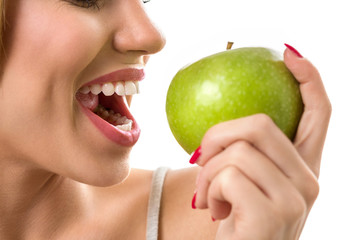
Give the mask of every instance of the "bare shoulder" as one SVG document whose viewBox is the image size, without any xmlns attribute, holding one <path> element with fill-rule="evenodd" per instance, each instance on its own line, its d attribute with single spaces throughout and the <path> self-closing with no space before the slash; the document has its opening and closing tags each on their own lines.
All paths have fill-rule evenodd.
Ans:
<svg viewBox="0 0 360 240">
<path fill-rule="evenodd" d="M 214 223 L 211 219 L 210 213 L 206 210 L 192 209 L 191 204 L 194 193 L 196 180 L 200 168 L 196 167 L 191 168 L 185 168 L 185 169 L 169 171 L 166 177 L 164 185 L 161 208 L 160 219 L 159 239 L 170 239 L 174 240 L 181 239 L 214 239 L 217 230 L 218 224 L 217 222 Z"/>
</svg>

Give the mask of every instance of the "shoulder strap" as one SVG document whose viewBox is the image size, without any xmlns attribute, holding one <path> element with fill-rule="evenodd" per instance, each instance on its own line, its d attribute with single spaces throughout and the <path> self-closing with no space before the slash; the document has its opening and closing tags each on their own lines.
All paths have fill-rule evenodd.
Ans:
<svg viewBox="0 0 360 240">
<path fill-rule="evenodd" d="M 164 180 L 167 172 L 169 169 L 164 167 L 160 167 L 154 171 L 152 180 L 152 184 L 149 198 L 147 218 L 146 240 L 157 240 L 158 238 L 158 229 L 159 221 L 160 205 L 162 192 Z"/>
</svg>

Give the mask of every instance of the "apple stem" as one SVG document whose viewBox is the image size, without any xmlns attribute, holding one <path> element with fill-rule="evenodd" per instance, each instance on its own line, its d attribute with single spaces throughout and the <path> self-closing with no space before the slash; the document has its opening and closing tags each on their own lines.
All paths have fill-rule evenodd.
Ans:
<svg viewBox="0 0 360 240">
<path fill-rule="evenodd" d="M 231 50 L 232 46 L 233 46 L 234 42 L 232 42 L 228 41 L 226 50 Z"/>
</svg>

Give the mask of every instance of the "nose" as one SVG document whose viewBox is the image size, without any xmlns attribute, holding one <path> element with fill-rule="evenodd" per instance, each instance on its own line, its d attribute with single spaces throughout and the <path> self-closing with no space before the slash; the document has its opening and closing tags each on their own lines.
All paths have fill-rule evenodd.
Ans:
<svg viewBox="0 0 360 240">
<path fill-rule="evenodd" d="M 126 0 L 124 1 L 120 1 L 120 6 L 115 16 L 118 16 L 117 25 L 117 29 L 114 35 L 113 44 L 114 48 L 119 52 L 124 53 L 137 53 L 143 55 L 148 55 L 156 53 L 160 51 L 165 45 L 166 41 L 163 35 L 151 21 L 147 15 L 142 5 L 142 1 Z"/>
</svg>

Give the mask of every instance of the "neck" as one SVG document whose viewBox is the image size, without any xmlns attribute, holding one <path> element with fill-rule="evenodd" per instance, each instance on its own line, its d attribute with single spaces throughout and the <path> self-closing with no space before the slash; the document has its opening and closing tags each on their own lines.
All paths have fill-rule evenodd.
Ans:
<svg viewBox="0 0 360 240">
<path fill-rule="evenodd" d="M 46 235 L 44 228 L 51 232 L 63 225 L 66 218 L 71 217 L 63 213 L 73 210 L 72 213 L 76 214 L 75 209 L 81 206 L 81 191 L 79 184 L 47 171 L 32 166 L 26 162 L 16 159 L 8 159 L 0 158 L 0 182 L 1 186 L 0 191 L 0 239 L 18 239 L 22 238 L 40 230 L 37 226 L 41 226 L 42 236 Z"/>
</svg>

